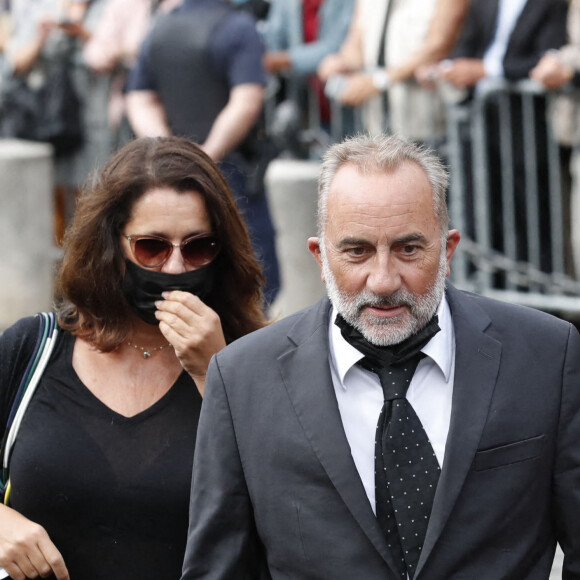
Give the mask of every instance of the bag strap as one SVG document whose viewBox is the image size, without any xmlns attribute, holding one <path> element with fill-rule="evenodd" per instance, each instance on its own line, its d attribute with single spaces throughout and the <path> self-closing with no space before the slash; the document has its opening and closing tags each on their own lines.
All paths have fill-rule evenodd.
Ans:
<svg viewBox="0 0 580 580">
<path fill-rule="evenodd" d="M 36 315 L 40 317 L 40 324 L 35 348 L 17 390 L 10 412 L 6 429 L 7 433 L 1 453 L 2 459 L 2 467 L 0 475 L 0 494 L 4 493 L 4 503 L 8 504 L 10 492 L 9 463 L 12 449 L 25 412 L 36 389 L 49 360 L 55 345 L 58 334 L 58 326 L 56 320 L 56 315 L 53 311 L 49 313 L 43 312 Z"/>
</svg>

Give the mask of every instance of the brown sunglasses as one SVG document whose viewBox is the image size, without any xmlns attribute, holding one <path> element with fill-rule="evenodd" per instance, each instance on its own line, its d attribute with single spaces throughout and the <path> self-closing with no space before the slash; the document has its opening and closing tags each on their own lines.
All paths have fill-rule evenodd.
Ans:
<svg viewBox="0 0 580 580">
<path fill-rule="evenodd" d="M 162 237 L 150 235 L 123 235 L 130 243 L 133 255 L 138 264 L 147 268 L 152 268 L 161 266 L 168 260 L 172 253 L 174 248 L 179 247 L 184 262 L 193 267 L 198 268 L 210 264 L 219 253 L 220 245 L 214 234 L 198 234 L 185 239 L 178 245 Z"/>
</svg>

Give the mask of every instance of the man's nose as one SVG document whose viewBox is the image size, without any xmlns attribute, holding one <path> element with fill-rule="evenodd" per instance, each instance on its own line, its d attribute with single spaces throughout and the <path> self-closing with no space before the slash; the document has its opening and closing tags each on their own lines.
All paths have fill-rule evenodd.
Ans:
<svg viewBox="0 0 580 580">
<path fill-rule="evenodd" d="M 370 270 L 367 277 L 366 284 L 366 288 L 375 294 L 380 295 L 389 295 L 401 288 L 401 277 L 395 260 L 387 255 L 376 255 L 371 264 L 369 264 Z"/>
</svg>

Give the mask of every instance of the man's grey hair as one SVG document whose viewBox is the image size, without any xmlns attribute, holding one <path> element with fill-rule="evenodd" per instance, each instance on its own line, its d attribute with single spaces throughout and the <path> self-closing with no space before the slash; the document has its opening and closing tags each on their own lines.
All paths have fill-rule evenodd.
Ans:
<svg viewBox="0 0 580 580">
<path fill-rule="evenodd" d="M 331 146 L 324 155 L 318 185 L 318 235 L 322 240 L 327 217 L 327 203 L 329 190 L 336 173 L 343 165 L 353 165 L 362 175 L 393 172 L 403 164 L 409 162 L 415 163 L 424 171 L 431 186 L 435 213 L 440 224 L 442 236 L 446 237 L 448 228 L 448 213 L 446 203 L 446 192 L 449 180 L 448 173 L 443 164 L 433 151 L 405 140 L 399 137 L 385 134 L 374 135 L 360 134 L 346 139 L 342 142 Z"/>
</svg>

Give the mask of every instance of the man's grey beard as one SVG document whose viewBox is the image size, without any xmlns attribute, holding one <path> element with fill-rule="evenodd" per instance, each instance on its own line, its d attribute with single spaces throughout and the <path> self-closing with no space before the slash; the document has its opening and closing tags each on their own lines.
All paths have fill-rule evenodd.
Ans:
<svg viewBox="0 0 580 580">
<path fill-rule="evenodd" d="M 371 343 L 378 346 L 388 346 L 398 344 L 405 340 L 426 326 L 436 312 L 444 293 L 447 264 L 445 248 L 446 244 L 442 243 L 442 251 L 436 278 L 425 294 L 415 294 L 402 288 L 387 296 L 378 295 L 368 290 L 364 290 L 356 294 L 351 294 L 340 290 L 328 263 L 323 240 L 320 241 L 321 258 L 327 293 L 334 307 L 350 325 L 356 329 Z M 378 317 L 373 316 L 362 310 L 366 307 L 400 306 L 407 305 L 409 310 L 398 316 L 390 318 Z"/>
</svg>

